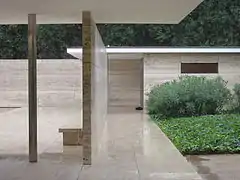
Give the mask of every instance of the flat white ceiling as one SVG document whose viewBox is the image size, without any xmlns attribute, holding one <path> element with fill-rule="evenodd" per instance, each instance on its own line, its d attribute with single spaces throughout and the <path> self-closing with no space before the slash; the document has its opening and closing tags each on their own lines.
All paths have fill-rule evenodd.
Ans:
<svg viewBox="0 0 240 180">
<path fill-rule="evenodd" d="M 32 13 L 37 14 L 37 19 L 39 24 L 51 24 L 74 23 L 81 23 L 81 12 L 85 10 L 90 10 L 93 14 L 94 19 L 98 23 L 141 23 L 174 24 L 178 23 L 195 8 L 203 1 L 201 0 L 0 0 L 0 24 L 27 24 L 27 15 Z"/>
</svg>

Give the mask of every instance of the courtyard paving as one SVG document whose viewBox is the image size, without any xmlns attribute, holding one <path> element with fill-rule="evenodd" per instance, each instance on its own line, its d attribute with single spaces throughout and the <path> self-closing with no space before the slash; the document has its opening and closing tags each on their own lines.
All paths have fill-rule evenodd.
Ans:
<svg viewBox="0 0 240 180">
<path fill-rule="evenodd" d="M 188 156 L 187 158 L 195 167 L 197 171 L 204 179 L 205 180 L 239 180 L 240 178 L 240 173 L 239 169 L 240 165 L 240 155 L 234 154 L 236 155 L 214 155 Z"/>
<path fill-rule="evenodd" d="M 82 150 L 80 147 L 76 148 L 72 147 L 62 147 L 62 135 L 58 133 L 58 128 L 63 127 L 77 127 L 81 126 L 79 119 L 81 118 L 81 110 L 78 108 L 39 108 L 38 130 L 39 140 L 39 162 L 34 164 L 28 163 L 27 151 L 28 149 L 28 137 L 27 108 L 22 108 L 0 111 L 0 180 L 101 180 L 201 180 L 201 178 L 191 164 L 183 157 L 166 137 L 153 122 L 149 121 L 147 116 L 143 113 L 134 111 L 134 108 L 115 108 L 111 107 L 109 112 L 107 124 L 107 131 L 104 142 L 104 147 L 92 166 L 82 166 L 81 158 Z"/>
</svg>

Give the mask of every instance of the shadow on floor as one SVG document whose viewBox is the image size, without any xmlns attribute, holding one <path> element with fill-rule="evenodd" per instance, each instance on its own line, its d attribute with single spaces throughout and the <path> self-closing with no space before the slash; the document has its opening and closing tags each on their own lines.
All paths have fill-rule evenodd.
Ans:
<svg viewBox="0 0 240 180">
<path fill-rule="evenodd" d="M 197 171 L 204 179 L 209 180 L 220 180 L 218 175 L 214 173 L 212 173 L 210 167 L 204 165 L 203 162 L 205 161 L 209 161 L 210 159 L 199 157 L 201 156 L 188 156 L 186 157 L 188 161 L 192 163 L 196 169 Z"/>
</svg>

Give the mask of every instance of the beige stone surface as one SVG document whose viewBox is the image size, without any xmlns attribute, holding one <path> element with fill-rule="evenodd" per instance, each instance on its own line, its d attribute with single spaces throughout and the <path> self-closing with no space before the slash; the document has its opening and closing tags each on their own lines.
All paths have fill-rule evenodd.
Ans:
<svg viewBox="0 0 240 180">
<path fill-rule="evenodd" d="M 38 105 L 42 107 L 72 106 L 79 106 L 82 101 L 82 62 L 79 60 L 66 59 L 62 60 L 58 59 L 54 60 L 48 59 L 46 60 L 38 60 Z M 109 92 L 110 104 L 114 105 L 129 105 L 134 107 L 138 105 L 140 96 L 139 92 L 140 88 L 140 60 L 114 60 L 110 62 L 109 81 L 110 88 Z M 0 60 L 0 101 L 0 107 L 27 107 L 27 60 Z"/>
<path fill-rule="evenodd" d="M 141 65 L 142 61 L 140 60 L 111 60 L 109 63 L 109 104 L 113 106 L 128 106 L 133 108 L 134 107 L 138 106 L 140 103 L 140 98 L 141 94 L 140 83 L 142 77 L 141 70 Z"/>
<path fill-rule="evenodd" d="M 83 112 L 82 116 L 83 128 L 83 164 L 88 165 L 92 163 L 92 130 L 92 116 L 91 118 L 92 110 L 92 94 L 93 90 L 92 79 L 92 71 L 93 73 L 92 63 L 94 58 L 95 44 L 94 39 L 95 41 L 95 32 L 90 12 L 83 12 L 82 15 L 82 38 L 83 44 L 82 73 L 83 95 L 82 104 Z"/>
<path fill-rule="evenodd" d="M 180 74 L 180 62 L 179 55 L 165 54 L 161 55 L 150 55 L 145 57 L 144 60 L 144 98 L 145 102 L 147 100 L 147 96 L 146 95 L 151 89 L 154 85 L 165 83 L 165 82 L 170 81 L 177 78 Z"/>
<path fill-rule="evenodd" d="M 93 56 L 94 56 L 92 63 L 92 97 L 91 101 L 92 105 L 91 112 L 91 120 L 92 120 L 91 124 L 92 132 L 91 136 L 92 140 L 92 147 L 93 157 L 98 155 L 98 154 L 101 149 L 102 145 L 102 141 L 104 130 L 105 132 L 107 118 L 108 104 L 108 56 L 106 52 L 105 46 L 102 40 L 102 38 L 95 24 L 93 24 L 94 31 L 95 35 L 94 36 L 95 40 L 94 41 L 95 43 Z"/>
<path fill-rule="evenodd" d="M 82 100 L 81 84 L 82 78 L 82 62 L 79 60 L 67 59 L 59 60 L 52 60 L 38 60 L 38 98 L 39 106 L 45 107 L 64 106 L 78 106 Z M 198 54 L 161 54 L 155 55 L 146 55 L 144 59 L 144 88 L 146 93 L 152 85 L 168 81 L 178 77 L 180 74 L 180 62 L 219 62 L 219 74 L 228 82 L 230 88 L 236 83 L 240 83 L 240 55 L 236 54 L 214 54 L 210 55 Z M 110 104 L 114 105 L 125 105 L 136 106 L 139 102 L 138 89 L 139 91 L 139 64 L 140 60 L 111 60 L 109 75 L 110 85 L 109 90 Z M 0 107 L 22 107 L 27 106 L 27 60 L 0 60 Z M 210 74 L 206 75 L 211 77 L 215 75 Z"/>
<path fill-rule="evenodd" d="M 58 60 L 45 59 L 47 60 L 38 60 L 38 105 L 44 107 L 48 106 L 52 107 L 61 106 L 78 106 L 81 102 L 81 76 L 82 72 L 81 67 L 81 62 L 78 60 L 68 59 Z M 28 79 L 27 74 L 27 60 L 0 60 L 0 107 L 26 107 L 28 102 L 27 89 Z"/>
<path fill-rule="evenodd" d="M 187 74 L 190 75 L 204 76 L 211 77 L 215 77 L 219 75 L 225 80 L 228 81 L 228 85 L 231 89 L 235 83 L 240 83 L 240 54 L 159 54 L 155 55 L 146 55 L 144 58 L 144 90 L 145 94 L 150 90 L 152 86 L 176 79 L 177 77 L 181 75 L 181 62 L 186 63 L 219 63 L 219 74 Z M 145 95 L 145 100 L 148 98 Z"/>
<path fill-rule="evenodd" d="M 238 154 L 235 154 L 231 155 L 208 155 L 192 156 L 188 156 L 187 158 L 194 166 L 198 173 L 202 176 L 204 180 L 236 180 L 240 179 L 240 173 L 239 169 L 240 163 L 240 155 Z"/>
<path fill-rule="evenodd" d="M 101 149 L 101 145 L 103 133 L 105 129 L 106 119 L 108 107 L 108 58 L 105 47 L 96 25 L 91 16 L 91 12 L 85 11 L 87 12 L 83 12 L 83 29 L 82 33 L 83 39 L 83 80 L 82 78 L 83 84 L 83 161 L 84 165 L 88 165 L 93 163 L 95 157 Z"/>
<path fill-rule="evenodd" d="M 61 60 L 59 59 L 53 60 L 47 59 L 45 60 L 38 60 L 38 98 L 39 106 L 48 106 L 52 107 L 57 106 L 77 106 L 82 99 L 81 87 L 82 73 L 82 63 L 80 60 L 66 59 Z M 146 93 L 153 84 L 165 82 L 174 79 L 180 75 L 180 62 L 219 62 L 219 74 L 228 82 L 230 88 L 236 83 L 240 83 L 240 55 L 236 54 L 211 54 L 213 55 L 195 54 L 190 55 L 182 54 L 165 54 L 153 55 L 154 54 L 145 56 L 144 61 L 144 68 L 145 76 L 144 80 Z M 117 105 L 125 105 L 129 104 L 135 107 L 139 97 L 137 92 L 139 79 L 138 78 L 139 68 L 138 63 L 140 60 L 115 60 L 110 60 L 110 66 L 109 77 L 111 86 L 109 91 L 110 103 Z M 22 107 L 27 106 L 27 60 L 0 60 L 0 107 Z M 206 74 L 211 77 L 216 75 L 214 75 Z"/>
<path fill-rule="evenodd" d="M 59 153 L 63 151 L 62 140 L 62 134 L 58 132 L 58 128 L 75 127 L 81 127 L 81 121 L 78 120 L 81 119 L 81 110 L 77 107 L 38 107 L 38 151 L 41 155 L 44 152 L 52 152 Z M 28 151 L 28 108 L 24 108 L 10 109 L 6 108 L 6 111 L 0 112 L 0 160 L 2 155 L 7 154 L 12 155 L 16 155 L 20 154 L 27 155 Z"/>
<path fill-rule="evenodd" d="M 39 162 L 35 164 L 28 163 L 27 152 L 27 109 L 23 108 L 0 113 L 0 180 L 96 180 L 186 180 L 202 180 L 191 165 L 177 150 L 168 139 L 153 122 L 149 121 L 148 117 L 141 112 L 135 111 L 127 107 L 111 107 L 108 114 L 106 130 L 103 137 L 101 150 L 93 165 L 89 166 L 82 166 L 82 148 L 63 147 L 61 134 L 58 132 L 58 128 L 67 125 L 72 125 L 79 123 L 79 108 L 52 108 L 46 107 L 39 110 L 39 131 L 38 133 L 39 137 L 38 141 L 39 145 Z"/>
</svg>

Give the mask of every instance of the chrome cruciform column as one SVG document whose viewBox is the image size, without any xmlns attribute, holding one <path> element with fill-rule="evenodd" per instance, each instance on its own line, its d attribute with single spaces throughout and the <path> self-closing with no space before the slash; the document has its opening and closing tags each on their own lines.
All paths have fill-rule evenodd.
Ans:
<svg viewBox="0 0 240 180">
<path fill-rule="evenodd" d="M 29 14 L 28 17 L 28 91 L 29 119 L 29 162 L 37 162 L 38 157 L 37 148 L 37 61 L 36 32 L 37 27 L 36 22 L 36 15 L 34 14 Z"/>
</svg>

